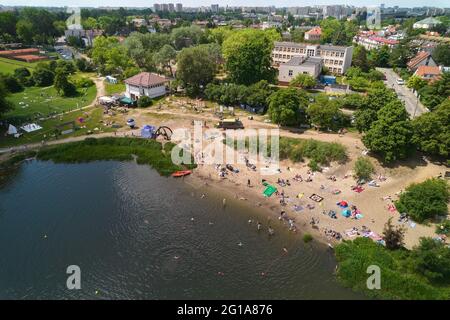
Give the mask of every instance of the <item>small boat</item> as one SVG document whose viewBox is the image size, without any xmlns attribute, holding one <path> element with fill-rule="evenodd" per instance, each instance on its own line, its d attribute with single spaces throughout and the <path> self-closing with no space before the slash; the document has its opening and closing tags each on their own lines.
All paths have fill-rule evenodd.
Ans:
<svg viewBox="0 0 450 320">
<path fill-rule="evenodd" d="M 190 174 L 193 172 L 190 170 L 183 170 L 181 171 L 177 171 L 173 173 L 172 174 L 173 177 L 182 177 Z"/>
</svg>

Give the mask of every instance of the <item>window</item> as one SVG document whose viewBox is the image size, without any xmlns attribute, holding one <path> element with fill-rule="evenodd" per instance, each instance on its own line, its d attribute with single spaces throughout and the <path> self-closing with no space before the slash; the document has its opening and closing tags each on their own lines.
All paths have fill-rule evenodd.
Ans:
<svg viewBox="0 0 450 320">
<path fill-rule="evenodd" d="M 339 65 L 343 65 L 343 61 L 341 59 L 339 62 Z"/>
<path fill-rule="evenodd" d="M 293 70 L 289 70 L 288 73 L 289 76 L 293 76 Z"/>
<path fill-rule="evenodd" d="M 341 52 L 340 57 L 344 57 L 344 52 Z"/>
</svg>

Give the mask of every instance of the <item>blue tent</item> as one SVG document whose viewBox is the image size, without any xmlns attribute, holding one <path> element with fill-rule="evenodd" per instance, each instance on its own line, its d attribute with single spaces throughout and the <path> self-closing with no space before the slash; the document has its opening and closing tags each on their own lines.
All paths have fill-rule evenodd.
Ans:
<svg viewBox="0 0 450 320">
<path fill-rule="evenodd" d="M 344 209 L 344 211 L 343 209 L 341 213 L 342 215 L 342 216 L 346 217 L 350 217 L 351 213 L 352 212 L 348 209 Z"/>
<path fill-rule="evenodd" d="M 155 136 L 156 127 L 148 125 L 145 125 L 141 130 L 141 136 L 144 138 L 154 138 Z"/>
</svg>

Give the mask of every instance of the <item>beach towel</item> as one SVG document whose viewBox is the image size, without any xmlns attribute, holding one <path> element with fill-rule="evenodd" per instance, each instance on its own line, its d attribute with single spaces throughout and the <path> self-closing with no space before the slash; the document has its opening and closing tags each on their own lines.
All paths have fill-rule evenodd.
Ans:
<svg viewBox="0 0 450 320">
<path fill-rule="evenodd" d="M 365 189 L 360 186 L 356 186 L 358 187 L 354 187 L 353 190 L 354 191 L 358 193 L 360 193 Z"/>
<path fill-rule="evenodd" d="M 390 204 L 388 205 L 388 209 L 390 212 L 394 212 L 398 210 L 396 208 L 395 205 L 391 204 Z"/>
<path fill-rule="evenodd" d="M 336 204 L 342 208 L 344 208 L 348 207 L 348 203 L 345 201 L 341 201 Z"/>
<path fill-rule="evenodd" d="M 316 194 L 312 194 L 309 198 L 314 201 L 317 202 L 321 202 L 324 198 Z"/>
<path fill-rule="evenodd" d="M 341 193 L 341 190 L 337 189 L 333 189 L 335 190 L 332 190 L 332 194 L 335 194 L 336 195 Z"/>
<path fill-rule="evenodd" d="M 364 216 L 361 214 L 359 213 L 355 215 L 355 218 L 358 219 L 362 219 Z"/>
<path fill-rule="evenodd" d="M 269 197 L 278 190 L 277 189 L 277 188 L 273 186 L 269 185 L 268 185 L 266 189 L 264 190 L 263 194 L 265 197 Z"/>
<path fill-rule="evenodd" d="M 297 196 L 297 198 L 301 198 L 305 195 L 303 193 L 299 193 Z"/>
</svg>

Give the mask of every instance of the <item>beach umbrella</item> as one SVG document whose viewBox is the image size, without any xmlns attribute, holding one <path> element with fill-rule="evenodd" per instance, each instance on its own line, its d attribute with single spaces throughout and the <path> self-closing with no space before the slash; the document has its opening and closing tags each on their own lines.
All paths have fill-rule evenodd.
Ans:
<svg viewBox="0 0 450 320">
<path fill-rule="evenodd" d="M 348 205 L 349 204 L 345 201 L 341 201 L 337 204 L 342 207 L 347 207 Z"/>
</svg>

